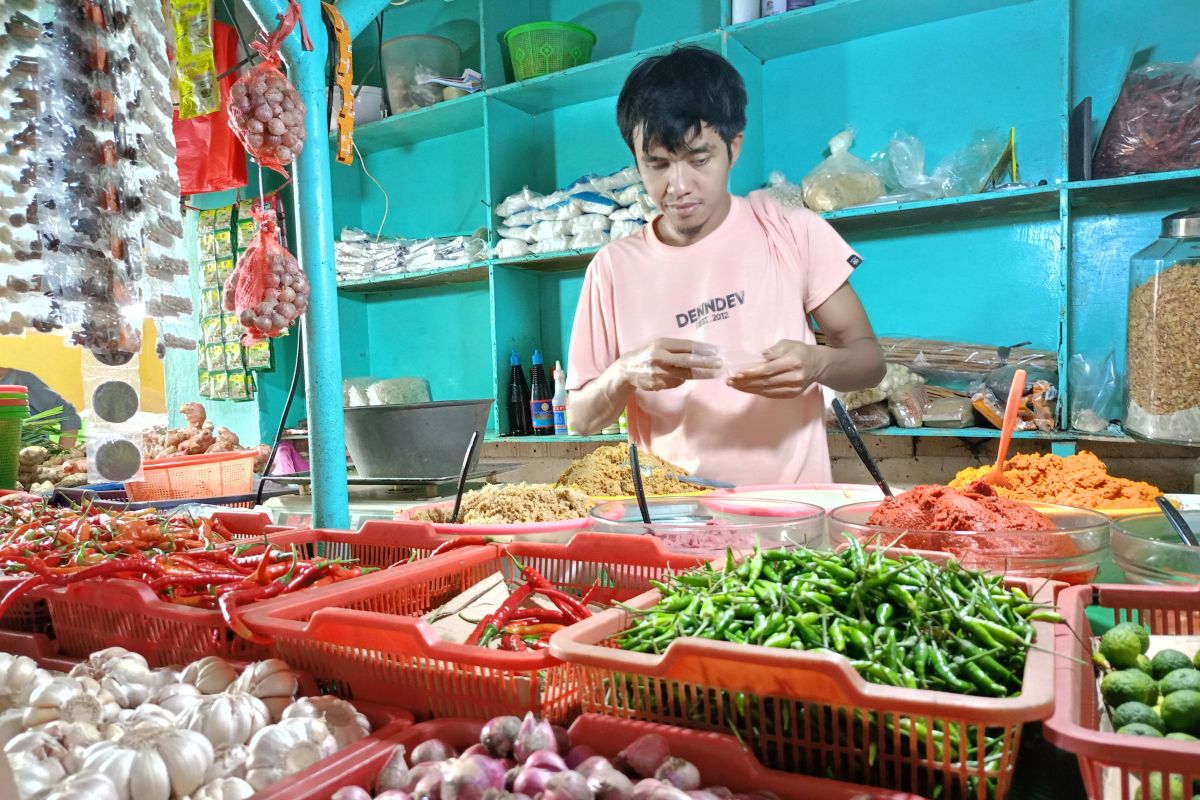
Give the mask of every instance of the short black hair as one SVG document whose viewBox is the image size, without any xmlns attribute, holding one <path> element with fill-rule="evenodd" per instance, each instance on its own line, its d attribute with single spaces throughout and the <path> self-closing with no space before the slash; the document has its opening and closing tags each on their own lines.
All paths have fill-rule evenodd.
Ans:
<svg viewBox="0 0 1200 800">
<path fill-rule="evenodd" d="M 622 135 L 630 149 L 634 152 L 634 133 L 641 131 L 644 151 L 659 145 L 674 153 L 683 150 L 689 139 L 699 134 L 703 123 L 712 127 L 731 150 L 732 140 L 745 129 L 747 96 L 744 81 L 733 65 L 717 53 L 693 45 L 676 49 L 668 55 L 650 57 L 637 64 L 626 79 L 617 103 L 617 121 Z"/>
</svg>

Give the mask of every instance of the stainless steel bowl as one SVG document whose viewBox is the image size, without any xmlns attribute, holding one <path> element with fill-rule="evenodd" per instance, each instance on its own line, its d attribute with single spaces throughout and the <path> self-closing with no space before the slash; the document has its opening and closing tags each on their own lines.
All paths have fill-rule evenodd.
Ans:
<svg viewBox="0 0 1200 800">
<path fill-rule="evenodd" d="M 427 479 L 457 476 L 474 431 L 483 437 L 493 400 L 481 400 L 447 401 L 400 405 L 349 407 L 345 409 L 346 444 L 358 474 L 365 477 Z M 476 469 L 481 448 L 476 449 L 470 468 Z"/>
</svg>

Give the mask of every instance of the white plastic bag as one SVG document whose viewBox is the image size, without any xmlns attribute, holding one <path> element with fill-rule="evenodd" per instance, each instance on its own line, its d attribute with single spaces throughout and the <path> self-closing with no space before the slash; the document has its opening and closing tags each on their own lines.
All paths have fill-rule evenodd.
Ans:
<svg viewBox="0 0 1200 800">
<path fill-rule="evenodd" d="M 847 128 L 829 140 L 830 156 L 818 164 L 805 176 L 802 182 L 805 204 L 811 209 L 818 212 L 827 212 L 850 206 L 868 203 L 884 195 L 883 182 L 869 164 L 848 151 L 854 139 L 854 130 Z"/>
</svg>

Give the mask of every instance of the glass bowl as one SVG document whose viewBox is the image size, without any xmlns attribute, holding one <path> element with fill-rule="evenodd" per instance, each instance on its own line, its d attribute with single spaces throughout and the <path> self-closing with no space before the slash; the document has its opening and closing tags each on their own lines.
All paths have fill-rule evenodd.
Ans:
<svg viewBox="0 0 1200 800">
<path fill-rule="evenodd" d="M 1183 544 L 1170 526 L 1164 514 L 1158 513 L 1125 518 L 1113 522 L 1112 551 L 1114 561 L 1131 583 L 1162 585 L 1191 585 L 1200 583 L 1200 549 Z M 1179 512 L 1194 532 L 1200 532 L 1200 510 Z"/>
<path fill-rule="evenodd" d="M 867 520 L 881 503 L 870 502 L 845 505 L 828 512 L 828 528 L 830 540 L 835 547 L 843 541 L 844 534 L 850 534 L 864 544 L 889 545 L 900 539 L 899 547 L 920 551 L 947 553 L 966 568 L 1004 574 L 1013 577 L 1048 578 L 1074 585 L 1090 582 L 1095 576 L 1109 546 L 1110 520 L 1100 512 L 1053 504 L 1021 501 L 1051 519 L 1058 527 L 1058 531 L 925 531 L 867 524 Z"/>
<path fill-rule="evenodd" d="M 672 496 L 647 498 L 651 524 L 643 523 L 637 500 L 621 500 L 599 504 L 592 509 L 593 530 L 599 532 L 656 536 L 671 551 L 691 554 L 721 556 L 729 547 L 737 554 L 749 553 L 757 542 L 763 549 L 797 545 L 818 548 L 826 545 L 824 510 L 814 505 L 792 501 L 738 498 L 729 496 L 708 495 L 704 496 Z"/>
</svg>

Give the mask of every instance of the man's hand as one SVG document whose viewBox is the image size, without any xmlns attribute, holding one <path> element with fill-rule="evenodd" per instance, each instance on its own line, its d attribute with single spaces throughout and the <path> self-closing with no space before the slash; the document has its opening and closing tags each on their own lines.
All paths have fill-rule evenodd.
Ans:
<svg viewBox="0 0 1200 800">
<path fill-rule="evenodd" d="M 694 377 L 693 370 L 719 370 L 723 364 L 711 347 L 688 340 L 662 338 L 654 341 L 644 347 L 621 356 L 619 360 L 620 375 L 623 382 L 636 389 L 647 391 L 657 391 L 675 388 Z"/>
<path fill-rule="evenodd" d="M 728 385 L 740 391 L 776 399 L 786 399 L 798 397 L 806 391 L 811 384 L 818 380 L 822 371 L 825 367 L 828 349 L 791 340 L 782 340 L 764 352 L 765 363 L 742 371 L 727 380 Z"/>
</svg>

